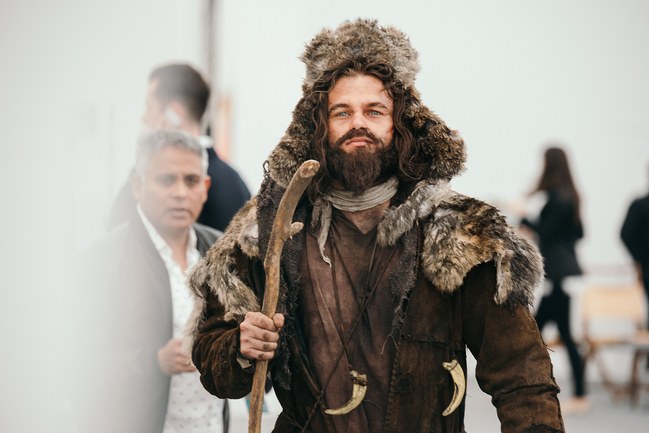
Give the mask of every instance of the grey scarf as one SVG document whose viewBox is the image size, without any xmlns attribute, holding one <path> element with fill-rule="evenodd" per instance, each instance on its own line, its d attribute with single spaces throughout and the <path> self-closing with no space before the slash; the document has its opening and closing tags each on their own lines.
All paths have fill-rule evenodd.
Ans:
<svg viewBox="0 0 649 433">
<path fill-rule="evenodd" d="M 355 194 L 348 191 L 333 189 L 329 194 L 317 199 L 314 205 L 311 224 L 314 226 L 320 226 L 320 231 L 318 237 L 318 244 L 321 256 L 325 262 L 331 266 L 330 259 L 324 254 L 324 247 L 328 236 L 332 215 L 332 206 L 343 211 L 355 212 L 370 209 L 390 199 L 396 194 L 399 182 L 396 177 L 393 176 L 385 182 L 379 185 L 372 187 L 360 194 Z"/>
</svg>

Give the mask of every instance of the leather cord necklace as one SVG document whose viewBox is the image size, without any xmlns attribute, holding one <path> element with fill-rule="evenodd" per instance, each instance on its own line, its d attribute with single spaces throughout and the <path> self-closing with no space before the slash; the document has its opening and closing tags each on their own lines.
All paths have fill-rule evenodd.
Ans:
<svg viewBox="0 0 649 433">
<path fill-rule="evenodd" d="M 340 256 L 340 252 L 335 244 L 333 236 L 331 240 L 332 252 L 332 267 L 331 265 L 333 286 L 337 312 L 340 324 L 339 338 L 343 346 L 344 353 L 347 357 L 349 371 L 353 370 L 352 365 L 352 355 L 349 349 L 349 344 L 356 330 L 358 324 L 365 313 L 374 294 L 382 275 L 377 280 L 370 291 L 370 280 L 376 252 L 377 245 L 376 240 L 374 243 L 366 277 L 360 293 L 362 301 L 360 304 L 358 299 L 359 291 L 354 287 L 352 279 L 343 261 L 341 263 L 342 267 L 346 274 L 354 293 L 354 299 L 358 308 L 358 314 L 348 335 L 346 335 L 344 322 L 340 300 L 340 291 L 338 287 L 336 273 L 336 255 Z M 343 357 L 339 356 L 336 363 L 335 370 Z M 332 380 L 330 376 L 327 385 Z"/>
<path fill-rule="evenodd" d="M 382 280 L 387 267 L 384 267 L 382 271 L 370 289 L 370 279 L 373 270 L 377 246 L 377 241 L 375 239 L 366 279 L 363 285 L 363 301 L 359 307 L 359 312 L 349 330 L 349 335 L 345 335 L 345 330 L 342 318 L 342 311 L 340 305 L 340 300 L 336 278 L 336 270 L 335 262 L 333 258 L 331 267 L 334 293 L 336 301 L 337 312 L 339 316 L 341 325 L 341 332 L 338 333 L 343 349 L 336 358 L 335 365 L 330 375 L 319 393 L 313 406 L 309 412 L 306 422 L 300 431 L 305 432 L 318 406 L 324 398 L 325 393 L 335 374 L 337 368 L 341 361 L 343 356 L 346 355 L 349 362 L 348 367 L 351 373 L 352 371 L 350 352 L 348 346 L 358 326 L 374 296 L 379 283 Z M 340 253 L 332 235 L 329 239 L 331 245 L 332 253 Z M 352 280 L 343 262 L 343 268 L 351 284 Z M 393 250 L 390 260 L 395 251 Z M 332 254 L 335 258 L 337 254 Z"/>
</svg>

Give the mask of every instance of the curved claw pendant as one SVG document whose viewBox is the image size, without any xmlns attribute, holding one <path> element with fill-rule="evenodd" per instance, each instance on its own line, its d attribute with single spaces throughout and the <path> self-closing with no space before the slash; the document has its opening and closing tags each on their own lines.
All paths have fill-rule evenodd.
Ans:
<svg viewBox="0 0 649 433">
<path fill-rule="evenodd" d="M 361 374 L 351 369 L 350 374 L 353 384 L 352 395 L 348 402 L 338 408 L 325 410 L 325 413 L 332 415 L 342 415 L 350 412 L 360 405 L 364 398 L 367 388 L 367 378 L 365 374 Z"/>
<path fill-rule="evenodd" d="M 460 405 L 464 396 L 466 386 L 464 373 L 460 365 L 456 359 L 450 362 L 443 362 L 442 365 L 450 374 L 453 380 L 454 386 L 453 398 L 447 408 L 443 411 L 442 415 L 447 416 L 454 412 Z"/>
</svg>

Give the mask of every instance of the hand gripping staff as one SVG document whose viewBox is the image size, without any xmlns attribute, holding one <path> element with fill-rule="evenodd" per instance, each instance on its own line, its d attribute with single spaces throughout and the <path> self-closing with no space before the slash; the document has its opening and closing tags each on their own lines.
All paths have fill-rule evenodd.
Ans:
<svg viewBox="0 0 649 433">
<path fill-rule="evenodd" d="M 280 261 L 282 249 L 285 241 L 300 231 L 304 227 L 301 222 L 291 222 L 298 202 L 312 178 L 319 169 L 319 163 L 314 160 L 307 160 L 301 165 L 293 176 L 281 199 L 275 218 L 271 232 L 264 262 L 264 269 L 266 278 L 262 309 L 262 313 L 272 319 L 275 313 L 278 301 L 279 291 Z M 253 380 L 251 392 L 248 431 L 250 433 L 260 433 L 261 425 L 261 417 L 268 365 L 268 360 L 257 360 Z"/>
</svg>

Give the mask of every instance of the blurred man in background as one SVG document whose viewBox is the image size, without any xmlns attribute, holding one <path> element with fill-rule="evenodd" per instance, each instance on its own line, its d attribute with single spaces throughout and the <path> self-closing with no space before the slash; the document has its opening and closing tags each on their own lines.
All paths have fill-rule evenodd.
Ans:
<svg viewBox="0 0 649 433">
<path fill-rule="evenodd" d="M 110 232 L 87 252 L 83 269 L 81 300 L 85 315 L 81 327 L 92 330 L 92 339 L 85 341 L 80 370 L 82 388 L 77 397 L 81 431 L 133 433 L 219 433 L 228 431 L 227 401 L 212 397 L 202 388 L 196 368 L 181 350 L 181 337 L 194 305 L 184 277 L 220 235 L 218 231 L 195 222 L 206 199 L 210 181 L 207 171 L 207 156 L 205 150 L 195 138 L 183 132 L 162 130 L 143 135 L 138 143 L 136 163 L 131 183 L 135 203 L 134 210 L 126 222 Z"/>
<path fill-rule="evenodd" d="M 150 74 L 142 123 L 145 131 L 161 129 L 183 131 L 199 139 L 201 143 L 207 150 L 209 162 L 208 173 L 212 181 L 206 202 L 198 219 L 198 223 L 223 231 L 233 216 L 250 197 L 250 192 L 238 173 L 229 165 L 220 158 L 213 147 L 212 139 L 208 136 L 202 135 L 204 130 L 202 120 L 207 108 L 210 94 L 209 85 L 197 70 L 186 64 L 168 64 L 154 69 Z M 125 184 L 119 193 L 110 215 L 108 226 L 112 228 L 125 221 L 135 210 L 135 202 L 129 186 Z"/>
</svg>

